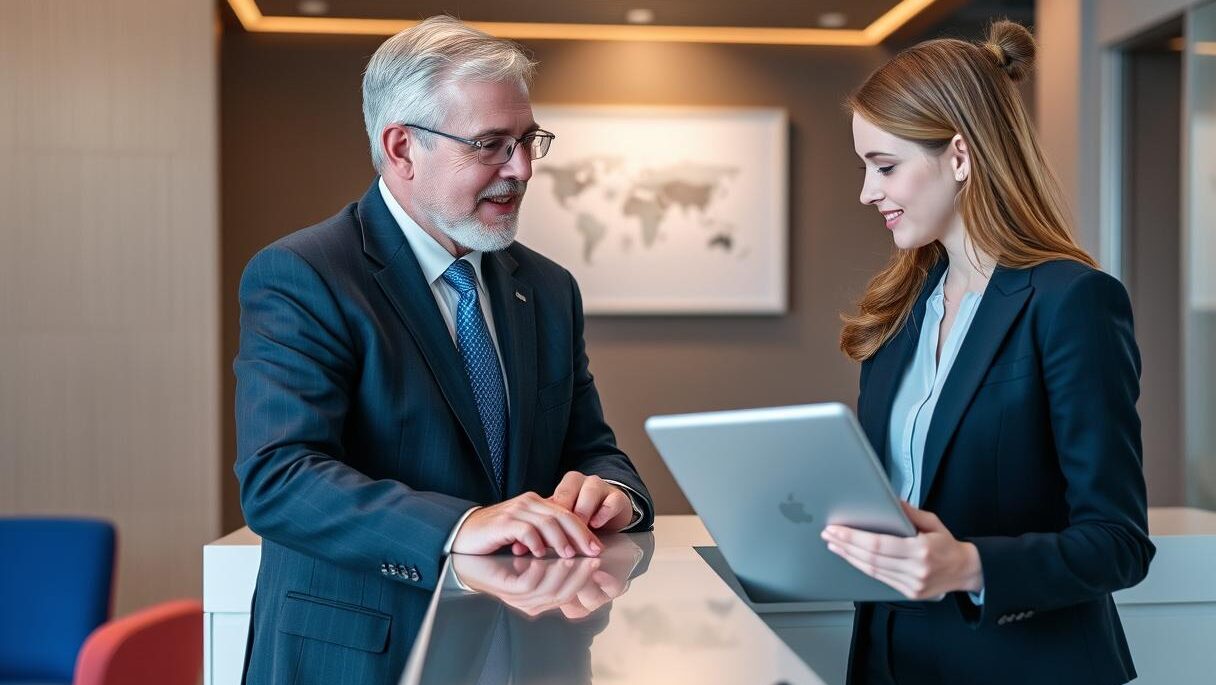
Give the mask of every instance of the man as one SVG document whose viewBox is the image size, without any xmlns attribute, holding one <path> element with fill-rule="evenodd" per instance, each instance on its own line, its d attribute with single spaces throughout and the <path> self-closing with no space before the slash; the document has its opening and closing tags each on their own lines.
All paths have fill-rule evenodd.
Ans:
<svg viewBox="0 0 1216 685">
<path fill-rule="evenodd" d="M 599 555 L 599 533 L 650 528 L 654 509 L 644 486 L 605 422 L 584 349 L 581 299 L 570 273 L 514 241 L 520 204 L 536 158 L 543 156 L 554 138 L 534 122 L 527 92 L 533 65 L 518 47 L 440 16 L 390 38 L 375 52 L 363 80 L 364 113 L 378 179 L 361 200 L 325 222 L 287 236 L 254 256 L 241 279 L 241 346 L 237 359 L 237 472 L 246 521 L 264 538 L 246 662 L 246 679 L 254 683 L 387 683 L 399 674 L 447 552 L 487 554 L 504 549 L 540 557 L 550 547 L 563 557 Z"/>
</svg>

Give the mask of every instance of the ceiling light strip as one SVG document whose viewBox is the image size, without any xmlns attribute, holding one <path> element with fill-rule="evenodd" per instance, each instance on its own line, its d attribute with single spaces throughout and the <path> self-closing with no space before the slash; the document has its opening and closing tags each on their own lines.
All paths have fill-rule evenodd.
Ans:
<svg viewBox="0 0 1216 685">
<path fill-rule="evenodd" d="M 872 46 L 880 43 L 918 14 L 933 4 L 935 0 L 903 0 L 873 22 L 862 31 Z"/>
<path fill-rule="evenodd" d="M 236 15 L 243 27 L 248 31 L 256 31 L 256 27 L 264 18 L 254 0 L 228 0 L 229 5 Z"/>
<path fill-rule="evenodd" d="M 573 24 L 514 22 L 466 22 L 472 26 L 498 37 L 520 40 L 576 40 L 793 45 L 866 46 L 877 44 L 936 0 L 903 0 L 864 30 L 762 27 L 718 27 L 609 24 Z M 363 35 L 391 35 L 419 23 L 413 20 L 267 16 L 262 15 L 254 0 L 227 0 L 246 30 L 252 32 Z"/>
</svg>

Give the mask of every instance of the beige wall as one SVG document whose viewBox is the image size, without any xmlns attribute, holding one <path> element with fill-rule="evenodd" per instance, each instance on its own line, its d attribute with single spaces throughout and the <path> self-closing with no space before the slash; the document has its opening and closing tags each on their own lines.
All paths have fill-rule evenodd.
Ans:
<svg viewBox="0 0 1216 685">
<path fill-rule="evenodd" d="M 1078 223 L 1078 237 L 1086 249 L 1095 255 L 1099 254 L 1096 216 L 1092 227 L 1086 225 L 1087 213 L 1096 211 L 1096 207 L 1089 207 L 1080 202 L 1080 169 L 1082 162 L 1082 142 L 1077 135 L 1085 104 L 1080 94 L 1083 48 L 1086 32 L 1084 25 L 1083 0 L 1039 0 L 1036 4 L 1035 32 L 1038 43 L 1036 90 L 1036 119 L 1041 142 Z"/>
<path fill-rule="evenodd" d="M 219 355 L 214 3 L 207 0 L 7 1 L 0 3 L 0 343 L 0 514 L 86 514 L 112 519 L 120 529 L 116 606 L 119 613 L 168 597 L 201 595 L 201 546 L 219 531 Z"/>
<path fill-rule="evenodd" d="M 890 253 L 890 240 L 874 211 L 857 203 L 861 175 L 841 101 L 887 54 L 881 49 L 799 48 L 691 45 L 538 42 L 530 45 L 542 65 L 532 94 L 537 103 L 614 103 L 785 106 L 790 114 L 790 312 L 780 317 L 592 317 L 587 324 L 589 354 L 610 422 L 655 494 L 660 513 L 686 513 L 690 509 L 641 429 L 650 414 L 829 400 L 855 401 L 858 368 L 837 352 L 838 317 Z M 379 39 L 255 36 L 234 31 L 225 35 L 222 72 L 223 286 L 225 361 L 235 355 L 237 332 L 236 288 L 241 268 L 255 250 L 279 236 L 326 217 L 364 192 L 372 178 L 360 114 L 359 83 L 362 69 Z M 225 528 L 237 527 L 241 520 L 231 468 L 233 456 L 231 422 L 226 409 Z M 225 398 L 231 399 L 231 372 L 225 371 Z"/>
</svg>

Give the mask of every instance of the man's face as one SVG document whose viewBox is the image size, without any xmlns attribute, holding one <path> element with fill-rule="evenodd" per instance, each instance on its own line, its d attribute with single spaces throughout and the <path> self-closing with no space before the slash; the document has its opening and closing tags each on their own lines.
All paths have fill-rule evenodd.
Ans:
<svg viewBox="0 0 1216 685">
<path fill-rule="evenodd" d="M 508 163 L 496 166 L 479 163 L 477 150 L 466 144 L 438 136 L 432 136 L 432 148 L 415 147 L 415 195 L 418 206 L 429 223 L 460 246 L 473 250 L 488 251 L 503 249 L 513 242 L 517 228 L 520 205 L 532 172 L 529 151 L 523 146 L 517 147 Z M 444 115 L 435 130 L 470 139 L 506 134 L 516 138 L 537 129 L 526 88 L 520 83 L 469 82 L 448 84 L 440 93 Z"/>
</svg>

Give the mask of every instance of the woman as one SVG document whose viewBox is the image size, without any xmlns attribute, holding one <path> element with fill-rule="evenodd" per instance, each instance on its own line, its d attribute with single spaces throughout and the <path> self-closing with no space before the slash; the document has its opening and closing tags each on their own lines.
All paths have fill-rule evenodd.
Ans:
<svg viewBox="0 0 1216 685">
<path fill-rule="evenodd" d="M 905 539 L 829 525 L 823 536 L 834 553 L 915 601 L 858 605 L 848 679 L 853 683 L 1124 683 L 1136 676 L 1111 593 L 1140 582 L 1155 551 L 1148 537 L 1137 401 L 1140 365 L 1127 293 L 1117 280 L 1101 272 L 1069 234 L 1059 195 L 1013 83 L 1030 71 L 1036 46 L 1025 27 L 999 21 L 984 44 L 938 39 L 906 49 L 877 71 L 849 98 L 856 151 L 865 164 L 861 201 L 881 212 L 899 250 L 891 262 L 870 283 L 855 315 L 845 317 L 841 349 L 862 364 L 858 415 L 920 534 Z"/>
</svg>

